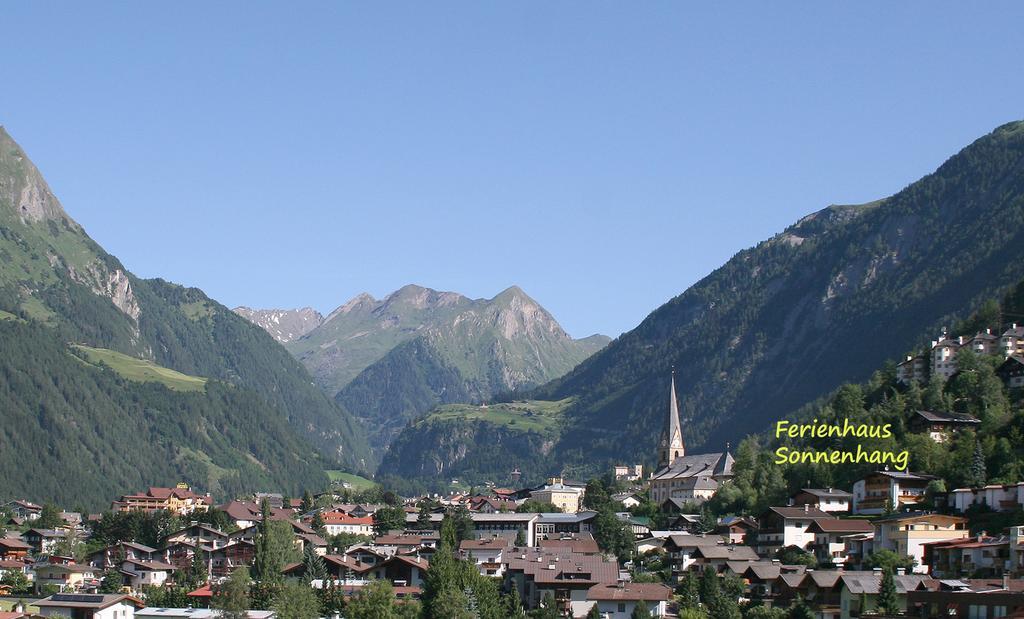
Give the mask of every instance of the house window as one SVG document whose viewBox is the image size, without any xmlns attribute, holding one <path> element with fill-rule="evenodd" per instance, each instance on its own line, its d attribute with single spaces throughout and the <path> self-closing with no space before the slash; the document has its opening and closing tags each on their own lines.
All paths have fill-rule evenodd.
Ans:
<svg viewBox="0 0 1024 619">
<path fill-rule="evenodd" d="M 622 613 L 626 612 L 626 604 L 624 603 L 619 603 L 618 605 L 617 612 Z"/>
</svg>

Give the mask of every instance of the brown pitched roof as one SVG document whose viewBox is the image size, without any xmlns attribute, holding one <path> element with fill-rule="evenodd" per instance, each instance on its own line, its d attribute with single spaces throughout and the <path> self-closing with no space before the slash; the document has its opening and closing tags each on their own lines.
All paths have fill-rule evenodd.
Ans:
<svg viewBox="0 0 1024 619">
<path fill-rule="evenodd" d="M 820 519 L 815 518 L 807 530 L 811 532 L 836 533 L 866 533 L 871 532 L 875 529 L 869 521 L 861 519 L 847 519 L 825 518 Z"/>
<path fill-rule="evenodd" d="M 668 601 L 671 597 L 671 589 L 660 583 L 634 583 L 630 582 L 621 585 L 603 584 L 594 585 L 588 590 L 587 599 L 598 601 Z"/>
</svg>

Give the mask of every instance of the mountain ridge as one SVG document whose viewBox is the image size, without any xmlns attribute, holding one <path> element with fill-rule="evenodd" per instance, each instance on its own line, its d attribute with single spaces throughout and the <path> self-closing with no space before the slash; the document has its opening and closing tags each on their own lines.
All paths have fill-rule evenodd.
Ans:
<svg viewBox="0 0 1024 619">
<path fill-rule="evenodd" d="M 947 159 L 936 170 L 889 197 L 861 205 L 832 205 L 803 217 L 769 239 L 741 251 L 692 286 L 651 312 L 640 324 L 562 376 L 522 395 L 535 401 L 573 400 L 565 412 L 565 430 L 559 438 L 551 471 L 581 476 L 603 472 L 612 461 L 650 462 L 665 417 L 667 380 L 674 365 L 688 448 L 694 451 L 719 449 L 738 440 L 737 427 L 753 432 L 828 393 L 842 382 L 862 380 L 887 359 L 895 359 L 919 345 L 920 333 L 955 321 L 1024 278 L 1024 121 L 1000 126 Z M 381 475 L 407 476 L 423 465 L 390 467 L 392 458 L 381 468 Z M 433 427 L 436 435 L 461 432 L 454 421 L 449 428 Z M 407 445 L 406 428 L 395 440 Z M 418 442 L 427 454 L 434 446 Z M 463 451 L 465 459 L 484 461 Z"/>
</svg>

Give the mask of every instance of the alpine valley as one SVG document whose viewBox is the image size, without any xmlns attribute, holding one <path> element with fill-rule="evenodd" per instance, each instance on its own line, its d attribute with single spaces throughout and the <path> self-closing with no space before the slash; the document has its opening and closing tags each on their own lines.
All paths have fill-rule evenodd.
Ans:
<svg viewBox="0 0 1024 619">
<path fill-rule="evenodd" d="M 514 467 L 532 480 L 554 472 L 582 478 L 607 471 L 610 464 L 650 463 L 665 417 L 670 369 L 675 366 L 687 448 L 699 452 L 765 429 L 769 424 L 832 392 L 844 381 L 864 381 L 872 371 L 933 339 L 941 328 L 967 316 L 985 300 L 998 298 L 1024 277 L 1024 121 L 1003 125 L 960 151 L 932 173 L 892 196 L 862 205 L 831 206 L 801 219 L 778 235 L 738 254 L 718 269 L 650 314 L 638 327 L 620 337 L 563 376 L 529 392 L 500 413 L 439 408 L 412 422 L 395 438 L 378 471 L 379 478 L 418 479 L 428 484 L 436 478 L 503 482 Z"/>
<path fill-rule="evenodd" d="M 443 292 L 408 284 L 380 301 L 364 293 L 345 303 L 314 325 L 312 310 L 255 310 L 237 307 L 235 311 L 267 329 L 306 366 L 321 386 L 364 424 L 374 450 L 384 450 L 407 423 L 440 404 L 483 403 L 500 395 L 536 387 L 566 373 L 611 340 L 600 335 L 573 340 L 547 311 L 515 285 L 490 299 L 471 299 L 453 292 Z"/>
<path fill-rule="evenodd" d="M 187 482 L 219 496 L 231 496 L 271 486 L 293 493 L 327 480 L 325 469 L 363 470 L 370 458 L 363 432 L 352 416 L 314 385 L 307 371 L 266 333 L 197 290 L 154 279 L 139 279 L 96 244 L 66 212 L 20 146 L 0 127 L 0 351 L 0 474 L 8 494 L 93 507 L 128 488 Z"/>
</svg>

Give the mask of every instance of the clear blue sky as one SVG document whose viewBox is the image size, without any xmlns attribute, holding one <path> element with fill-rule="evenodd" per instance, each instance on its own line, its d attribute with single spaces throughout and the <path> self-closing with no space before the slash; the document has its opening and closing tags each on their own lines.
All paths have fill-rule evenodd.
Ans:
<svg viewBox="0 0 1024 619">
<path fill-rule="evenodd" d="M 4 2 L 0 120 L 38 164 L 72 216 L 135 273 L 200 287 L 228 306 L 333 308 L 363 290 L 378 297 L 409 282 L 487 298 L 516 283 L 547 307 L 574 336 L 624 331 L 736 253 L 829 203 L 861 203 L 895 192 L 998 124 L 1023 117 L 1024 3 L 792 3 L 587 2 L 345 3 L 64 3 Z"/>
</svg>

